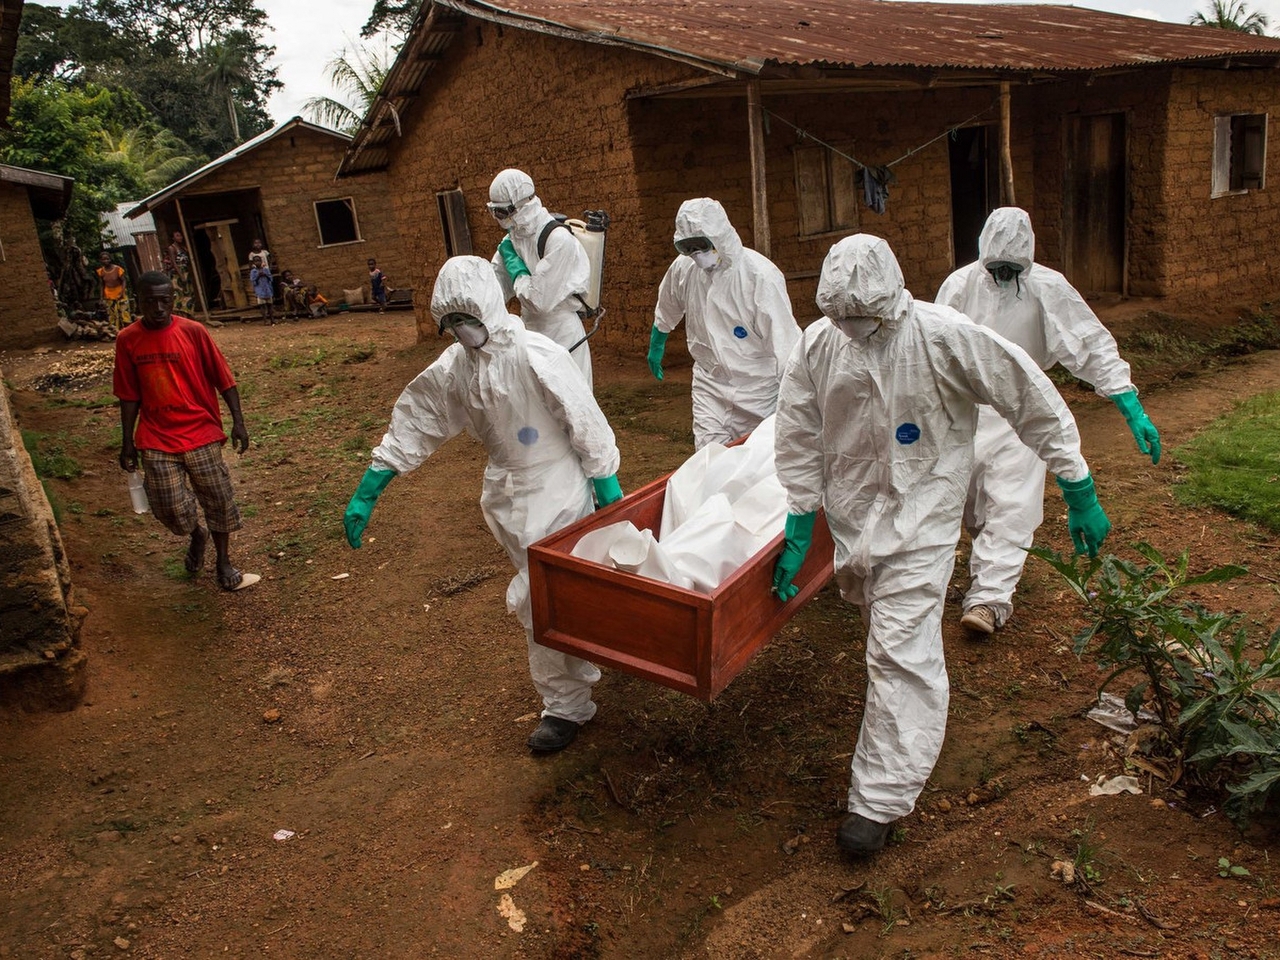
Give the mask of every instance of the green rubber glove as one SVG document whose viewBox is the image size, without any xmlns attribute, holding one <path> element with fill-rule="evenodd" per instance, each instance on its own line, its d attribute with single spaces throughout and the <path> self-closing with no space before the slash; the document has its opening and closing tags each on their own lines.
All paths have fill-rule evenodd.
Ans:
<svg viewBox="0 0 1280 960">
<path fill-rule="evenodd" d="M 1077 553 L 1095 557 L 1112 526 L 1097 498 L 1091 474 L 1082 479 L 1071 481 L 1056 478 L 1068 508 L 1068 527 Z"/>
<path fill-rule="evenodd" d="M 669 334 L 660 331 L 656 325 L 651 330 L 651 338 L 647 358 L 649 367 L 654 377 L 661 382 L 664 378 L 662 363 L 665 347 Z"/>
<path fill-rule="evenodd" d="M 367 469 L 349 503 L 344 516 L 344 527 L 347 541 L 352 548 L 359 549 L 362 545 L 362 532 L 369 520 L 373 508 L 382 492 L 390 482 L 397 475 L 395 471 L 380 469 L 371 466 Z"/>
<path fill-rule="evenodd" d="M 531 276 L 530 270 L 514 248 L 510 235 L 506 235 L 498 246 L 498 251 L 503 261 L 510 278 L 513 283 L 521 276 Z"/>
<path fill-rule="evenodd" d="M 592 478 L 592 483 L 595 500 L 598 508 L 604 507 L 621 499 L 623 495 L 616 474 L 601 478 Z"/>
<path fill-rule="evenodd" d="M 785 602 L 790 600 L 798 594 L 799 590 L 791 581 L 799 571 L 812 542 L 812 534 L 816 519 L 816 512 L 803 514 L 787 514 L 784 530 L 785 538 L 782 551 L 776 563 L 773 577 L 772 592 Z"/>
<path fill-rule="evenodd" d="M 1125 418 L 1140 452 L 1150 455 L 1153 464 L 1158 464 L 1161 453 L 1160 439 L 1157 429 L 1145 412 L 1135 391 L 1130 391 L 1110 397 Z"/>
</svg>

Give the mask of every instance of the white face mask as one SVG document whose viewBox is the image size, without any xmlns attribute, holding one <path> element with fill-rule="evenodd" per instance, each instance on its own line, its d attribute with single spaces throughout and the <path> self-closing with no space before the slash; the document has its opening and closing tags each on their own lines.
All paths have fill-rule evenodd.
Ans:
<svg viewBox="0 0 1280 960">
<path fill-rule="evenodd" d="M 527 233 L 534 229 L 540 217 L 540 205 L 527 201 L 518 207 L 511 217 L 499 222 L 506 230 Z"/>
<path fill-rule="evenodd" d="M 477 349 L 481 347 L 488 341 L 489 335 L 487 328 L 482 324 L 470 323 L 459 323 L 450 328 L 450 331 L 458 341 L 468 348 Z"/>
<path fill-rule="evenodd" d="M 691 259 L 703 270 L 710 271 L 716 267 L 720 262 L 720 253 L 713 249 L 701 251 L 691 254 Z"/>
<path fill-rule="evenodd" d="M 851 339 L 866 339 L 876 332 L 883 323 L 879 318 L 871 317 L 853 317 L 840 320 L 833 320 L 834 325 L 843 333 Z"/>
</svg>

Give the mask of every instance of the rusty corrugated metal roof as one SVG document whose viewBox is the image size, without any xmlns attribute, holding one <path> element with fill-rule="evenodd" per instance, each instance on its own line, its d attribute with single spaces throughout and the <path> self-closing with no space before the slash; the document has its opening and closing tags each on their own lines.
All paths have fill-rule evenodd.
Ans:
<svg viewBox="0 0 1280 960">
<path fill-rule="evenodd" d="M 1045 4 L 956 4 L 894 0 L 546 0 L 508 0 L 501 4 L 472 0 L 425 0 L 406 41 L 342 162 L 338 176 L 385 168 L 401 119 L 467 17 L 589 42 L 617 45 L 681 61 L 718 75 L 741 78 L 751 76 L 821 78 L 824 69 L 848 74 L 895 68 L 972 72 L 1038 75 L 1149 67 L 1154 65 L 1264 58 L 1265 66 L 1280 66 L 1280 39 L 1209 28 L 1167 23 L 1069 6 Z"/>
<path fill-rule="evenodd" d="M 765 64 L 1042 70 L 1091 70 L 1247 54 L 1280 54 L 1280 39 L 1156 21 L 1070 6 L 1043 4 L 957 4 L 884 0 L 741 0 L 508 0 L 498 5 L 477 0 L 437 0 L 444 5 L 483 19 L 524 20 L 528 28 L 561 27 L 591 38 L 660 52 L 667 51 L 756 74 Z"/>
</svg>

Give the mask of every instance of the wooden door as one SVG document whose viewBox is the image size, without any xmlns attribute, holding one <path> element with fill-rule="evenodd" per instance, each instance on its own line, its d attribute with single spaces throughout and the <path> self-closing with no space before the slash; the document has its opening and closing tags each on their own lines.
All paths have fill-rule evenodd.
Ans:
<svg viewBox="0 0 1280 960">
<path fill-rule="evenodd" d="M 1063 223 L 1065 275 L 1082 294 L 1125 293 L 1126 237 L 1127 237 L 1126 126 L 1124 113 L 1100 114 L 1067 118 Z"/>
<path fill-rule="evenodd" d="M 231 220 L 202 225 L 208 239 L 223 297 L 223 307 L 228 308 L 245 308 L 249 303 L 247 291 L 242 283 L 230 227 L 238 221 Z"/>
</svg>

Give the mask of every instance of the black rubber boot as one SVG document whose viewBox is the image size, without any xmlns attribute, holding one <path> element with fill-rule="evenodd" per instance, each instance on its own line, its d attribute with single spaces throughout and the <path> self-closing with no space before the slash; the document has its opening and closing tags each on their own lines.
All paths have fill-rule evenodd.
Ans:
<svg viewBox="0 0 1280 960">
<path fill-rule="evenodd" d="M 539 753 L 551 753 L 560 751 L 572 743 L 577 735 L 580 725 L 575 722 L 552 716 L 545 716 L 529 737 L 527 743 L 530 749 Z"/>
<path fill-rule="evenodd" d="M 885 845 L 892 825 L 888 823 L 878 823 L 858 814 L 849 814 L 838 828 L 836 843 L 841 850 L 855 856 L 868 856 L 881 850 Z"/>
</svg>

